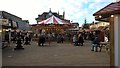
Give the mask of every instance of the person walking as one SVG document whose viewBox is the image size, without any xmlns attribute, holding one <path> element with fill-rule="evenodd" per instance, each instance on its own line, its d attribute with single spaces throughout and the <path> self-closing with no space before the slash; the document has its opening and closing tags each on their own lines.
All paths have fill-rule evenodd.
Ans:
<svg viewBox="0 0 120 68">
<path fill-rule="evenodd" d="M 64 37 L 65 36 L 61 35 L 61 43 L 65 42 L 64 41 Z"/>
<path fill-rule="evenodd" d="M 98 37 L 99 36 L 95 36 L 95 38 L 92 43 L 91 51 L 93 51 L 97 52 L 98 50 L 99 44 L 100 46 L 100 41 Z M 94 49 L 95 47 L 95 51 Z"/>
<path fill-rule="evenodd" d="M 78 40 L 77 35 L 74 35 L 72 39 L 73 40 L 73 44 L 76 46 L 78 46 Z"/>
<path fill-rule="evenodd" d="M 59 33 L 57 36 L 57 43 L 60 43 L 61 41 L 61 35 Z"/>
<path fill-rule="evenodd" d="M 24 45 L 30 45 L 29 41 L 29 37 L 26 35 L 25 37 L 25 41 Z"/>
<path fill-rule="evenodd" d="M 50 46 L 52 39 L 52 37 L 50 33 L 47 35 L 47 39 L 49 46 Z"/>
<path fill-rule="evenodd" d="M 78 40 L 79 46 L 83 46 L 84 41 L 82 35 L 80 33 L 78 36 Z"/>
<path fill-rule="evenodd" d="M 16 42 L 17 45 L 15 49 L 14 47 L 15 51 L 17 49 L 24 49 L 22 45 L 22 41 L 21 38 L 22 40 L 21 36 L 17 36 L 17 41 L 16 39 L 17 43 Z"/>
<path fill-rule="evenodd" d="M 40 35 L 39 38 L 38 45 L 40 46 L 44 46 L 45 41 L 45 37 L 42 35 Z"/>
</svg>

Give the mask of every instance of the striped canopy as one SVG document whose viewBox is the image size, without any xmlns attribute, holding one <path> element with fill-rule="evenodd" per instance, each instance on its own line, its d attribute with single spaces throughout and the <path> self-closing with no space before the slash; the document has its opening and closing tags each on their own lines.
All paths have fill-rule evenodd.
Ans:
<svg viewBox="0 0 120 68">
<path fill-rule="evenodd" d="M 53 15 L 47 19 L 40 22 L 38 23 L 41 24 L 69 24 L 71 23 L 65 22 L 65 21 L 60 19 L 57 17 Z"/>
</svg>

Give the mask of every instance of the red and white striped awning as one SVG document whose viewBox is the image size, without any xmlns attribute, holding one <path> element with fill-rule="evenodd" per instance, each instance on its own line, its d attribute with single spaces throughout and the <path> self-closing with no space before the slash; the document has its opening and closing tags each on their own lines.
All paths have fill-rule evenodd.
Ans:
<svg viewBox="0 0 120 68">
<path fill-rule="evenodd" d="M 65 22 L 65 21 L 60 19 L 57 17 L 53 15 L 47 19 L 40 22 L 38 23 L 41 24 L 69 24 L 71 23 Z"/>
</svg>

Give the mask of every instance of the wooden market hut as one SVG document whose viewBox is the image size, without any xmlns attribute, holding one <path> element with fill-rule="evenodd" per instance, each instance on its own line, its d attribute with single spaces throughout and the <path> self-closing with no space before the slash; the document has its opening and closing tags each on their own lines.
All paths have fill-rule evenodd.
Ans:
<svg viewBox="0 0 120 68">
<path fill-rule="evenodd" d="M 120 42 L 117 40 L 120 40 L 120 35 L 119 37 L 120 33 L 120 26 L 119 28 L 120 24 L 120 0 L 117 2 L 112 3 L 101 9 L 92 15 L 96 17 L 94 18 L 99 21 L 111 22 L 110 23 L 110 65 L 113 66 L 120 66 L 120 58 L 117 57 L 120 57 L 120 55 L 118 55 L 118 52 L 120 52 Z"/>
</svg>

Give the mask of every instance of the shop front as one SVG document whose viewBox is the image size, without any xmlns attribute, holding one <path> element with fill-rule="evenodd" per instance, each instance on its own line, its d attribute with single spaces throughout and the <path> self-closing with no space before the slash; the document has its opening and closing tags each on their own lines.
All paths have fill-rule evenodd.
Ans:
<svg viewBox="0 0 120 68">
<path fill-rule="evenodd" d="M 16 30 L 18 27 L 18 21 L 19 21 L 22 19 L 18 17 L 9 13 L 4 11 L 0 11 L 0 21 L 1 31 L 1 35 L 2 41 L 1 39 L 2 45 L 1 47 L 3 48 L 9 45 L 9 44 L 11 40 L 11 30 Z"/>
</svg>

